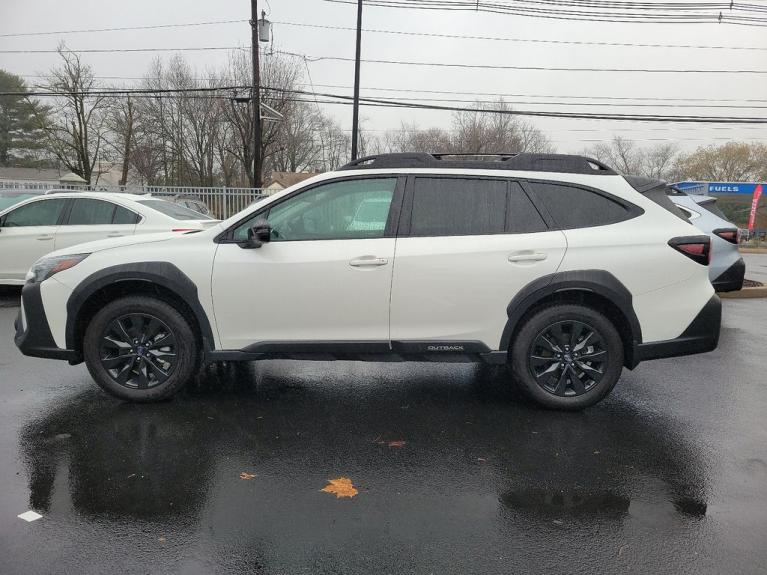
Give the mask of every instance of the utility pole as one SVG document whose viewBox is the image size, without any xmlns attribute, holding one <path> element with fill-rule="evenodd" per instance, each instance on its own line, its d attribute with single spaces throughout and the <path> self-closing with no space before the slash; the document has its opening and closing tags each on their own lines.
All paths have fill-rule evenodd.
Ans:
<svg viewBox="0 0 767 575">
<path fill-rule="evenodd" d="M 254 149 L 253 160 L 253 169 L 254 183 L 255 187 L 260 188 L 262 184 L 261 177 L 262 166 L 261 165 L 261 132 L 260 101 L 260 80 L 259 57 L 259 45 L 258 22 L 257 0 L 251 0 L 251 19 L 250 21 L 252 33 L 252 78 L 251 97 L 253 112 L 253 145 Z"/>
<path fill-rule="evenodd" d="M 362 27 L 362 16 L 363 0 L 358 0 L 357 17 L 356 44 L 355 69 L 354 90 L 352 127 L 351 160 L 357 160 L 358 142 L 359 138 L 358 134 L 359 124 L 359 98 L 360 76 L 361 37 Z"/>
</svg>

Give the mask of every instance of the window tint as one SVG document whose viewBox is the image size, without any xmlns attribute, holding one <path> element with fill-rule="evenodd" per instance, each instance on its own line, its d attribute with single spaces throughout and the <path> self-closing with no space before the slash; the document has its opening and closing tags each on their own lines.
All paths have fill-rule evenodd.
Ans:
<svg viewBox="0 0 767 575">
<path fill-rule="evenodd" d="M 415 236 L 447 236 L 496 234 L 504 232 L 506 216 L 507 192 L 507 182 L 498 180 L 459 178 L 415 178 L 410 235 Z"/>
<path fill-rule="evenodd" d="M 110 225 L 112 221 L 115 205 L 110 202 L 91 199 L 74 199 L 67 223 L 69 225 Z"/>
<path fill-rule="evenodd" d="M 235 241 L 244 241 L 247 237 L 247 231 L 257 219 L 267 218 L 272 228 L 272 241 L 321 240 L 383 238 L 397 181 L 396 177 L 335 182 L 318 186 L 290 198 L 276 205 L 266 214 L 255 216 L 234 230 Z"/>
<path fill-rule="evenodd" d="M 176 220 L 199 220 L 212 219 L 210 217 L 189 209 L 181 205 L 163 200 L 155 199 L 149 200 L 139 200 L 138 202 Z"/>
<path fill-rule="evenodd" d="M 113 224 L 120 225 L 130 224 L 131 225 L 138 223 L 139 215 L 121 206 L 117 206 L 113 218 Z"/>
<path fill-rule="evenodd" d="M 30 203 L 20 207 L 7 214 L 4 218 L 3 223 L 3 227 L 44 226 L 53 226 L 58 224 L 58 221 L 67 200 L 63 199 L 47 199 Z"/>
<path fill-rule="evenodd" d="M 543 203 L 558 226 L 563 229 L 568 229 L 606 225 L 619 222 L 630 218 L 631 214 L 628 209 L 619 203 L 597 193 L 581 188 L 564 184 L 555 184 L 540 182 L 530 182 L 531 187 Z"/>
<path fill-rule="evenodd" d="M 537 210 L 521 187 L 519 183 L 510 181 L 509 196 L 508 225 L 507 229 L 511 233 L 532 233 L 536 232 L 547 231 L 547 226 Z"/>
</svg>

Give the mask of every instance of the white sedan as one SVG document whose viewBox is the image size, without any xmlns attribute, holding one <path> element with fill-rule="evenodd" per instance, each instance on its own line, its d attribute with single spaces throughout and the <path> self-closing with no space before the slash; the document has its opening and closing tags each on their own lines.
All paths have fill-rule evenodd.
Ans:
<svg viewBox="0 0 767 575">
<path fill-rule="evenodd" d="M 78 244 L 103 239 L 149 233 L 201 230 L 215 225 L 218 221 L 177 204 L 153 197 L 123 193 L 85 192 L 56 192 L 32 198 L 0 211 L 0 285 L 22 285 L 26 274 L 32 264 L 47 253 Z"/>
</svg>

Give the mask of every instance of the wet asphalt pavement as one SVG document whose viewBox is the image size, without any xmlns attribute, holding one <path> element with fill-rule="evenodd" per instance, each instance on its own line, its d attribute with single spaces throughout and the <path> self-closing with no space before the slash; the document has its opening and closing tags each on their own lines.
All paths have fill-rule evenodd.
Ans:
<svg viewBox="0 0 767 575">
<path fill-rule="evenodd" d="M 16 308 L 0 308 L 0 574 L 45 573 L 267 573 L 272 574 L 403 573 L 767 573 L 767 300 L 724 300 L 724 323 L 719 350 L 706 355 L 645 363 L 624 375 L 611 397 L 596 407 L 578 414 L 542 411 L 521 399 L 493 369 L 473 365 L 330 363 L 279 361 L 212 370 L 172 401 L 156 405 L 130 405 L 107 397 L 91 383 L 84 367 L 22 357 L 12 345 L 11 328 Z M 338 477 L 349 477 L 360 494 L 342 500 L 319 490 Z M 44 517 L 28 524 L 15 516 L 32 508 Z"/>
<path fill-rule="evenodd" d="M 746 277 L 749 279 L 755 280 L 767 285 L 767 253 L 747 253 L 742 255 L 746 263 L 747 269 Z"/>
</svg>

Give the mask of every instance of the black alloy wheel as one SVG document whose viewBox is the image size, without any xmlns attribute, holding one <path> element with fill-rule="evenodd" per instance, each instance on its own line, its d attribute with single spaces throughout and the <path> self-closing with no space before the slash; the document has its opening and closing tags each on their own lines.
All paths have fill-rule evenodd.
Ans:
<svg viewBox="0 0 767 575">
<path fill-rule="evenodd" d="M 542 307 L 530 314 L 514 334 L 510 348 L 510 365 L 515 384 L 531 399 L 547 408 L 563 410 L 579 410 L 596 404 L 608 395 L 619 379 L 624 363 L 624 342 L 615 324 L 598 309 L 575 303 L 562 303 Z"/>
<path fill-rule="evenodd" d="M 582 395 L 598 384 L 604 375 L 609 356 L 602 337 L 594 327 L 581 321 L 567 320 L 557 322 L 540 331 L 533 341 L 529 353 L 529 369 L 538 385 L 547 392 L 557 396 L 570 397 Z"/>
<path fill-rule="evenodd" d="M 172 330 L 159 318 L 143 313 L 134 313 L 118 317 L 109 322 L 103 332 L 100 344 L 99 354 L 101 365 L 115 382 L 129 389 L 147 389 L 155 387 L 163 383 L 172 375 L 177 363 L 177 350 L 176 337 Z"/>
</svg>

